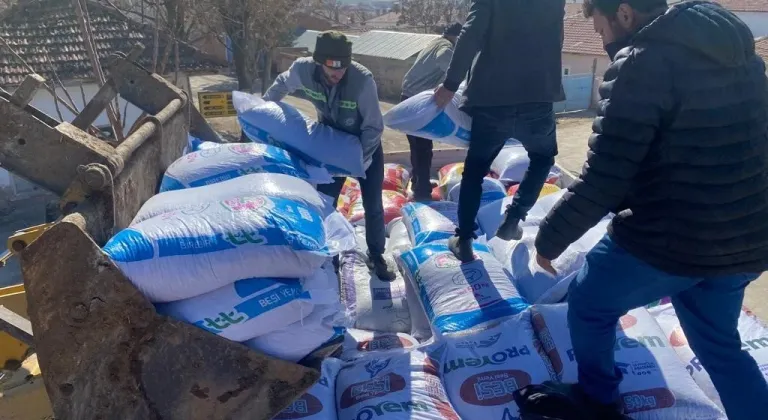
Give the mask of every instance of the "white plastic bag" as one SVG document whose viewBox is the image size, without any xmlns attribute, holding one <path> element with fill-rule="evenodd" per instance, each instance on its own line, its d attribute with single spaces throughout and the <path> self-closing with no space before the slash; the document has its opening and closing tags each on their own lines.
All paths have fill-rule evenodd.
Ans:
<svg viewBox="0 0 768 420">
<path fill-rule="evenodd" d="M 561 301 L 567 293 L 569 285 L 584 265 L 586 260 L 586 254 L 605 236 L 610 220 L 603 220 L 589 230 L 583 236 L 573 243 L 557 258 L 551 262 L 557 274 L 553 276 L 538 265 L 535 258 L 535 239 L 539 231 L 538 227 L 532 226 L 523 227 L 523 237 L 518 241 L 505 241 L 495 237 L 487 242 L 494 255 L 502 264 L 511 277 L 515 285 L 523 297 L 534 303 L 556 303 Z"/>
<path fill-rule="evenodd" d="M 172 211 L 185 209 L 193 211 L 209 206 L 213 202 L 217 202 L 242 196 L 263 195 L 272 197 L 289 199 L 317 209 L 325 216 L 334 210 L 332 199 L 320 193 L 306 181 L 285 174 L 259 173 L 247 175 L 212 185 L 198 187 L 193 190 L 181 190 L 164 192 L 151 197 L 141 208 L 131 223 L 132 225 L 161 214 Z"/>
<path fill-rule="evenodd" d="M 482 206 L 478 212 L 477 221 L 482 231 L 489 235 L 494 235 L 501 223 L 503 219 L 507 206 L 513 203 L 513 196 L 508 196 L 500 200 Z M 520 227 L 529 226 L 539 226 L 544 219 L 554 206 L 567 192 L 567 190 L 561 190 L 550 194 L 546 195 L 538 199 L 529 212 L 525 220 L 520 222 Z M 607 219 L 612 216 L 606 216 Z"/>
<path fill-rule="evenodd" d="M 305 289 L 302 283 L 309 287 L 314 287 L 311 283 L 327 283 L 327 276 L 322 270 L 318 271 L 303 281 L 296 279 L 256 278 L 240 280 L 210 292 L 190 298 L 156 305 L 159 312 L 177 319 L 190 323 L 213 333 L 234 341 L 244 341 L 283 328 L 308 316 L 314 308 L 314 303 L 310 292 Z M 328 288 L 327 284 L 319 286 Z"/>
<path fill-rule="evenodd" d="M 455 235 L 457 219 L 458 204 L 451 202 L 442 201 L 442 202 L 421 203 L 417 202 L 409 203 L 402 208 L 403 221 L 406 227 L 412 245 L 416 246 L 438 240 L 443 240 Z"/>
<path fill-rule="evenodd" d="M 469 147 L 472 120 L 470 116 L 459 109 L 463 95 L 459 90 L 452 100 L 444 109 L 440 109 L 434 101 L 432 91 L 424 91 L 396 105 L 384 114 L 384 122 L 387 127 L 411 135 L 461 147 Z"/>
<path fill-rule="evenodd" d="M 347 329 L 341 357 L 344 360 L 353 360 L 370 354 L 376 352 L 381 352 L 400 349 L 411 349 L 420 345 L 415 338 L 403 333 L 377 332 L 367 331 L 355 329 Z"/>
<path fill-rule="evenodd" d="M 637 420 L 698 419 L 725 420 L 725 415 L 704 393 L 694 382 L 661 330 L 646 309 L 640 308 L 631 311 L 620 320 L 615 345 L 615 364 L 623 373 L 623 380 L 619 386 L 620 397 L 626 414 Z M 533 309 L 532 324 L 561 381 L 568 383 L 576 383 L 578 379 L 577 365 L 573 353 L 567 318 L 568 304 L 553 305 L 535 305 Z"/>
<path fill-rule="evenodd" d="M 236 197 L 213 203 L 209 202 L 196 209 L 185 209 L 173 211 L 143 221 L 121 231 L 107 242 L 104 250 L 128 278 L 152 302 L 174 301 L 200 295 L 240 280 L 254 277 L 297 278 L 308 276 L 316 271 L 331 254 L 327 246 L 324 222 L 318 210 L 290 199 L 254 195 Z"/>
<path fill-rule="evenodd" d="M 497 175 L 500 181 L 505 182 L 512 182 L 517 183 L 521 182 L 529 165 L 530 161 L 527 152 L 521 144 L 512 144 L 505 146 L 491 164 L 491 171 Z"/>
<path fill-rule="evenodd" d="M 313 183 L 329 183 L 334 181 L 326 169 L 314 167 L 306 164 L 283 149 L 265 144 L 247 143 L 231 143 L 202 149 L 183 156 L 170 165 L 163 176 L 160 188 L 160 192 L 208 185 L 235 178 L 248 174 L 265 172 L 270 173 L 279 173 L 303 179 Z"/>
<path fill-rule="evenodd" d="M 484 177 L 482 185 L 482 193 L 480 201 L 481 206 L 488 204 L 506 197 L 506 189 L 500 181 L 489 177 Z M 458 203 L 460 198 L 460 190 L 461 184 L 459 183 L 452 187 L 448 194 L 448 200 L 454 202 Z"/>
<path fill-rule="evenodd" d="M 386 253 L 394 255 L 401 253 L 413 247 L 412 246 L 406 225 L 402 218 L 393 220 L 388 226 L 389 236 L 386 245 Z"/>
<path fill-rule="evenodd" d="M 382 281 L 372 273 L 366 264 L 367 257 L 360 251 L 352 251 L 342 254 L 340 264 L 341 292 L 341 299 L 346 311 L 346 315 L 352 325 L 356 328 L 364 330 L 387 332 L 403 332 L 407 333 L 411 331 L 411 322 L 408 303 L 406 299 L 405 282 L 402 276 L 398 272 L 396 279 L 388 282 Z"/>
<path fill-rule="evenodd" d="M 676 314 L 674 307 L 670 304 L 665 304 L 648 309 L 661 327 L 677 354 L 685 365 L 688 372 L 709 398 L 722 408 L 720 397 L 708 373 L 704 369 L 693 351 L 689 345 Z M 768 382 L 768 328 L 744 309 L 739 317 L 738 328 L 742 343 L 742 349 L 747 351 L 755 360 Z"/>
<path fill-rule="evenodd" d="M 317 383 L 312 387 L 303 395 L 295 400 L 290 406 L 279 413 L 273 420 L 290 420 L 294 419 L 315 420 L 337 420 L 335 394 L 336 377 L 343 364 L 341 360 L 333 358 L 328 358 L 322 361 L 321 376 Z"/>
<path fill-rule="evenodd" d="M 336 313 L 338 307 L 331 305 L 316 306 L 314 311 L 305 318 L 282 328 L 246 341 L 243 344 L 261 353 L 277 358 L 293 362 L 297 362 L 325 344 L 340 337 L 344 334 L 344 328 L 335 326 L 337 318 Z"/>
<path fill-rule="evenodd" d="M 233 103 L 238 115 L 238 120 L 244 132 L 252 141 L 274 145 L 285 149 L 301 158 L 309 164 L 328 169 L 331 174 L 364 177 L 365 173 L 361 143 L 358 137 L 332 128 L 323 124 L 315 123 L 308 126 L 306 117 L 290 105 L 280 102 L 269 102 L 250 94 L 234 91 L 233 96 Z"/>
<path fill-rule="evenodd" d="M 535 337 L 530 321 L 530 310 L 526 311 L 484 331 L 442 338 L 447 347 L 442 365 L 442 377 L 451 402 L 462 419 L 519 419 L 518 408 L 513 397 L 513 392 L 528 385 L 541 383 L 548 380 L 556 379 L 551 365 L 546 355 L 539 353 L 541 347 Z"/>
<path fill-rule="evenodd" d="M 397 260 L 400 267 L 407 279 L 413 284 L 420 301 L 435 332 L 442 333 L 453 333 L 463 331 L 522 312 L 530 305 L 521 297 L 502 267 L 500 262 L 494 258 L 487 246 L 480 244 L 473 245 L 477 259 L 469 263 L 460 263 L 449 249 L 446 243 L 442 241 L 421 246 L 400 255 Z"/>
<path fill-rule="evenodd" d="M 439 375 L 439 364 L 422 351 L 396 352 L 389 354 L 372 354 L 342 368 L 337 377 L 336 386 L 336 394 L 338 419 L 349 420 L 379 419 L 384 420 L 460 420 L 449 401 Z"/>
</svg>

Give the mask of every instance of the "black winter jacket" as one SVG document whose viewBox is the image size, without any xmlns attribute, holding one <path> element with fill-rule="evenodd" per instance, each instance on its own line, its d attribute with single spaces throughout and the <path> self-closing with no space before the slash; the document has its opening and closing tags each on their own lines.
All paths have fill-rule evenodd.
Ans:
<svg viewBox="0 0 768 420">
<path fill-rule="evenodd" d="M 588 157 L 580 177 L 545 219 L 536 241 L 537 251 L 546 258 L 553 259 L 610 211 L 617 214 L 608 230 L 616 243 L 638 258 L 670 274 L 697 277 L 709 277 L 742 273 L 758 273 L 768 269 L 768 83 L 765 64 L 755 53 L 753 33 L 734 15 L 716 4 L 693 0 L 673 7 L 628 39 L 627 46 L 618 52 L 599 89 L 601 100 L 589 144 Z"/>
</svg>

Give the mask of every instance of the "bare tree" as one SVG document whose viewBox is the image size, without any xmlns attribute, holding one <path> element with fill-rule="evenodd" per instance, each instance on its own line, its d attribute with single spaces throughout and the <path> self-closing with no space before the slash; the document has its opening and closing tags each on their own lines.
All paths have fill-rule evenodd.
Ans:
<svg viewBox="0 0 768 420">
<path fill-rule="evenodd" d="M 420 27 L 424 33 L 432 32 L 433 28 L 439 24 L 444 18 L 446 5 L 449 0 L 401 0 L 400 5 L 400 14 L 398 24 L 402 24 Z"/>
</svg>

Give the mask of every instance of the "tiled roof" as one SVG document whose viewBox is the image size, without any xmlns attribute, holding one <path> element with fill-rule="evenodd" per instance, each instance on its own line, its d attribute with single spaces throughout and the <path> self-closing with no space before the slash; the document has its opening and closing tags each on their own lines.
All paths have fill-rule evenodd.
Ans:
<svg viewBox="0 0 768 420">
<path fill-rule="evenodd" d="M 405 60 L 418 53 L 440 35 L 419 34 L 414 33 L 383 31 L 370 31 L 365 33 L 353 42 L 353 54 L 395 59 L 401 60 Z"/>
<path fill-rule="evenodd" d="M 768 13 L 768 0 L 713 0 L 721 5 L 731 11 L 738 12 L 764 12 Z"/>
<path fill-rule="evenodd" d="M 768 37 L 764 37 L 755 41 L 756 53 L 762 57 L 767 64 L 768 62 Z"/>
<path fill-rule="evenodd" d="M 568 16 L 564 20 L 564 37 L 563 52 L 567 53 L 593 55 L 605 55 L 601 37 L 595 31 L 593 25 L 592 20 L 586 18 L 582 15 Z"/>
<path fill-rule="evenodd" d="M 566 3 L 565 6 L 565 17 L 578 15 L 583 17 L 583 7 L 582 3 Z"/>
<path fill-rule="evenodd" d="M 306 30 L 299 36 L 294 40 L 292 46 L 295 48 L 306 48 L 309 53 L 314 53 L 315 48 L 318 34 L 320 34 L 320 31 L 310 30 Z M 351 35 L 345 32 L 345 34 L 350 41 L 354 44 L 359 37 L 360 36 L 355 35 Z"/>
<path fill-rule="evenodd" d="M 92 67 L 85 49 L 78 20 L 70 0 L 39 0 L 22 2 L 5 11 L 0 17 L 0 85 L 15 85 L 20 83 L 30 72 L 8 48 L 9 45 L 34 71 L 47 79 L 53 79 L 53 68 L 61 80 L 84 79 L 93 78 Z M 88 0 L 88 8 L 96 49 L 102 64 L 106 64 L 106 59 L 115 52 L 128 52 L 135 43 L 141 43 L 146 47 L 138 62 L 149 69 L 152 64 L 154 29 L 150 26 L 126 19 L 109 7 Z M 189 45 L 179 43 L 180 70 L 217 70 L 222 66 Z M 164 36 L 160 36 L 160 52 L 161 56 L 167 43 Z M 171 71 L 175 64 L 171 53 L 166 69 Z"/>
</svg>

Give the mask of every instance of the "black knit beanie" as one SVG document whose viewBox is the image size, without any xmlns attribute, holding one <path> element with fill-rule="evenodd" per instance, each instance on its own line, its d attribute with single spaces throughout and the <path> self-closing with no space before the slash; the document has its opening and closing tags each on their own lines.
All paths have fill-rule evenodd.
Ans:
<svg viewBox="0 0 768 420">
<path fill-rule="evenodd" d="M 332 68 L 338 69 L 347 67 L 351 64 L 352 58 L 352 44 L 344 34 L 338 31 L 326 31 L 320 33 L 317 38 L 315 50 L 313 56 L 314 61 L 319 64 Z"/>
</svg>

